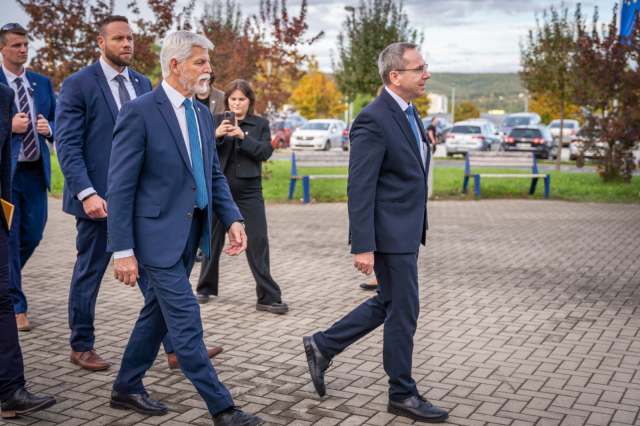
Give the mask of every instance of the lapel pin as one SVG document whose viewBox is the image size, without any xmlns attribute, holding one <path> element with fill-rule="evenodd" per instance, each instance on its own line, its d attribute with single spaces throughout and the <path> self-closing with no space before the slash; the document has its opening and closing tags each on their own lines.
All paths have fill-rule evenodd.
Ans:
<svg viewBox="0 0 640 426">
<path fill-rule="evenodd" d="M 32 83 L 34 87 L 35 86 L 38 85 L 34 82 Z"/>
<path fill-rule="evenodd" d="M 140 81 L 136 78 L 135 81 L 137 83 Z"/>
<path fill-rule="evenodd" d="M 244 133 L 246 134 L 247 136 L 249 132 L 248 131 Z"/>
</svg>

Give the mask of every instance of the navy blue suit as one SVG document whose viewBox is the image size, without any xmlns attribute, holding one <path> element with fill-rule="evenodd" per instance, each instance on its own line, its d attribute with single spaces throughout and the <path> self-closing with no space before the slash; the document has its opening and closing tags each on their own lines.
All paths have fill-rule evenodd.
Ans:
<svg viewBox="0 0 640 426">
<path fill-rule="evenodd" d="M 142 379 L 156 357 L 160 343 L 168 329 L 180 367 L 199 392 L 213 415 L 233 405 L 233 401 L 227 389 L 220 383 L 208 357 L 203 340 L 203 333 L 199 306 L 189 281 L 189 277 L 199 245 L 207 249 L 209 232 L 213 211 L 227 231 L 233 222 L 241 221 L 242 217 L 233 201 L 226 179 L 219 167 L 214 138 L 215 130 L 209 110 L 197 102 L 192 103 L 199 126 L 207 196 L 207 207 L 202 210 L 194 207 L 196 202 L 196 180 L 176 114 L 161 84 L 153 92 L 126 103 L 120 111 L 114 134 L 107 192 L 109 237 L 108 250 L 114 252 L 133 248 L 137 260 L 149 275 L 149 287 L 146 292 L 145 305 L 135 326 L 124 354 L 114 390 L 127 394 L 144 393 Z"/>
<path fill-rule="evenodd" d="M 26 297 L 22 289 L 21 270 L 31 256 L 42 239 L 47 217 L 47 189 L 50 190 L 51 170 L 51 160 L 46 140 L 53 141 L 55 133 L 54 117 L 56 105 L 56 99 L 50 78 L 26 70 L 26 75 L 31 87 L 32 91 L 28 96 L 33 96 L 33 103 L 35 107 L 35 116 L 41 115 L 48 120 L 52 135 L 46 138 L 38 133 L 37 140 L 40 149 L 41 163 L 38 159 L 38 169 L 21 171 L 17 169 L 19 154 L 24 134 L 13 134 L 11 143 L 12 147 L 12 197 L 15 208 L 12 226 L 9 235 L 10 257 L 10 284 L 15 313 L 27 313 L 28 306 Z M 4 74 L 0 66 L 0 83 L 9 85 Z M 19 112 L 18 105 L 14 104 L 12 116 Z"/>
<path fill-rule="evenodd" d="M 12 298 L 9 286 L 9 265 L 8 228 L 4 213 L 0 210 L 0 330 L 3 330 L 0 334 L 0 401 L 6 400 L 19 388 L 25 385 L 23 360 L 20 348 Z M 10 203 L 12 199 L 11 173 L 12 133 L 12 122 L 14 103 L 14 91 L 4 84 L 0 84 L 0 198 Z"/>
<path fill-rule="evenodd" d="M 93 349 L 95 338 L 94 330 L 95 306 L 100 285 L 111 258 L 111 253 L 107 251 L 107 219 L 91 219 L 84 211 L 82 201 L 77 199 L 77 194 L 91 186 L 102 199 L 106 198 L 108 173 L 114 129 L 118 113 L 118 107 L 99 61 L 64 79 L 60 91 L 56 119 L 57 128 L 56 143 L 60 166 L 65 178 L 63 197 L 63 211 L 76 217 L 78 255 L 71 281 L 68 310 L 69 324 L 71 329 L 70 344 L 74 351 L 81 352 Z M 129 68 L 129 76 L 138 97 L 152 91 L 150 80 Z M 148 281 L 145 271 L 140 272 L 139 288 L 145 294 Z M 171 343 L 168 338 L 165 344 L 165 352 L 172 353 Z"/>
<path fill-rule="evenodd" d="M 389 379 L 391 400 L 400 401 L 419 394 L 411 375 L 413 342 L 419 311 L 419 295 L 417 272 L 417 258 L 420 243 L 424 244 L 427 227 L 427 211 L 426 206 L 428 194 L 427 180 L 431 149 L 427 149 L 426 165 L 422 161 L 419 146 L 406 114 L 385 88 L 374 101 L 362 110 L 355 120 L 350 133 L 351 148 L 348 184 L 348 204 L 350 240 L 353 254 L 374 252 L 374 269 L 378 282 L 377 295 L 362 304 L 326 331 L 314 334 L 314 339 L 324 357 L 329 360 L 374 329 L 384 324 L 383 364 Z M 417 112 L 413 106 L 419 131 L 425 141 L 429 140 Z"/>
</svg>

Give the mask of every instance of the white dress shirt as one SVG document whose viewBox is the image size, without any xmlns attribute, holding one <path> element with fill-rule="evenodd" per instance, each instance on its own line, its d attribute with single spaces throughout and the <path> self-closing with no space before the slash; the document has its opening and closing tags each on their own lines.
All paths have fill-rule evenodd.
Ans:
<svg viewBox="0 0 640 426">
<path fill-rule="evenodd" d="M 105 61 L 101 55 L 100 57 L 99 62 L 107 81 L 112 94 L 115 100 L 118 110 L 120 110 L 121 106 L 119 94 L 119 82 L 114 78 L 121 74 L 124 78 L 124 85 L 128 92 L 131 99 L 135 99 L 137 96 L 134 85 L 130 78 L 128 67 L 125 67 L 123 71 L 120 73 Z M 88 195 L 96 192 L 92 186 L 83 190 L 77 194 L 77 197 L 80 201 Z"/>
<path fill-rule="evenodd" d="M 427 152 L 428 146 L 422 135 L 418 121 L 418 116 L 417 118 L 414 113 L 414 121 L 420 138 L 421 148 L 422 164 L 426 166 Z M 406 111 L 407 108 L 413 105 L 411 103 L 407 104 L 404 100 L 387 87 L 385 85 L 385 90 L 394 98 L 403 111 Z"/>
<path fill-rule="evenodd" d="M 36 154 L 33 160 L 27 158 L 24 153 L 24 147 L 21 143 L 18 159 L 19 162 L 26 162 L 37 161 L 40 157 L 40 145 L 39 134 L 37 131 L 37 112 L 35 106 L 33 97 L 29 91 L 31 86 L 26 73 L 26 68 L 23 68 L 23 73 L 19 76 L 16 75 L 6 69 L 6 67 L 1 67 L 9 86 L 14 90 L 15 104 L 17 109 L 20 110 L 20 102 L 18 94 L 18 87 L 15 81 L 18 77 L 20 77 L 28 100 L 30 113 L 30 118 L 35 135 L 36 145 Z M 51 129 L 49 125 L 49 135 L 51 135 Z"/>
<path fill-rule="evenodd" d="M 179 92 L 173 88 L 164 80 L 163 80 L 161 84 L 175 112 L 186 147 L 191 164 L 192 165 L 189 135 L 185 108 L 183 104 L 186 98 Z M 135 255 L 133 249 L 119 251 L 114 253 L 114 259 L 118 259 L 133 256 Z M 193 108 L 204 108 L 200 102 L 195 102 L 194 104 L 193 98 L 188 98 Z M 196 123 L 198 130 L 198 135 L 200 135 L 197 115 L 194 110 L 196 117 Z M 199 136 L 200 147 L 202 151 L 202 141 Z"/>
</svg>

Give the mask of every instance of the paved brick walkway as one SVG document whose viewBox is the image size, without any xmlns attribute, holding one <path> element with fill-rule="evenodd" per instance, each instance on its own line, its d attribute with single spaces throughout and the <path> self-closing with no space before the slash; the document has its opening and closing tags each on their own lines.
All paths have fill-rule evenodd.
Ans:
<svg viewBox="0 0 640 426">
<path fill-rule="evenodd" d="M 450 425 L 639 425 L 640 377 L 640 206 L 583 204 L 547 201 L 503 201 L 431 202 L 428 246 L 420 254 L 421 311 L 415 347 L 413 373 L 420 389 L 434 404 L 451 410 Z M 352 266 L 347 240 L 346 204 L 268 205 L 273 274 L 292 310 L 283 317 L 254 311 L 254 286 L 245 258 L 223 258 L 221 296 L 201 308 L 207 344 L 223 344 L 226 350 L 213 363 L 239 405 L 274 425 L 358 426 L 412 423 L 386 413 L 387 385 L 381 362 L 382 333 L 379 329 L 338 356 L 327 374 L 328 396 L 321 399 L 312 390 L 300 337 L 327 327 L 371 295 L 356 287 L 363 279 Z M 75 253 L 74 219 L 60 212 L 61 202 L 52 198 L 45 239 L 23 273 L 33 331 L 19 335 L 33 392 L 55 394 L 59 403 L 51 409 L 0 424 L 49 425 L 213 424 L 203 402 L 181 372 L 170 372 L 161 354 L 144 381 L 151 396 L 169 405 L 170 414 L 163 417 L 147 417 L 109 408 L 108 397 L 125 346 L 143 300 L 138 289 L 127 288 L 108 275 L 103 282 L 97 305 L 97 350 L 115 365 L 105 372 L 89 373 L 68 362 L 67 294 Z"/>
</svg>

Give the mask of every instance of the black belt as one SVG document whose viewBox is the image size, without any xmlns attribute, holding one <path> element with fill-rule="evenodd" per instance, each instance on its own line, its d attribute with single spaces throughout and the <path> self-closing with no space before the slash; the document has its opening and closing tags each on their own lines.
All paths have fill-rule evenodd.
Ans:
<svg viewBox="0 0 640 426">
<path fill-rule="evenodd" d="M 26 171 L 39 170 L 43 168 L 42 158 L 41 156 L 38 160 L 30 162 L 28 161 L 17 162 L 16 171 Z"/>
</svg>

